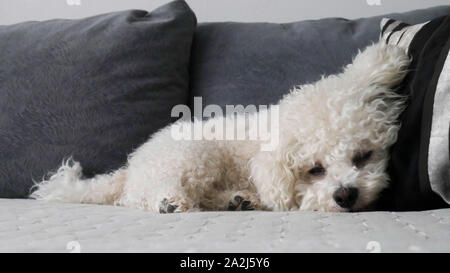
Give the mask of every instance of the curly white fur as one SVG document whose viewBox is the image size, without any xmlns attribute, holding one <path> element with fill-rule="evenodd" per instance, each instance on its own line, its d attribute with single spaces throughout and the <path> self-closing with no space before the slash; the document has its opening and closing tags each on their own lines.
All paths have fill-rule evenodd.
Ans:
<svg viewBox="0 0 450 273">
<path fill-rule="evenodd" d="M 403 108 L 404 100 L 393 92 L 392 88 L 402 81 L 410 60 L 403 49 L 378 43 L 370 46 L 356 56 L 352 64 L 347 65 L 341 74 L 325 77 L 315 83 L 295 88 L 279 102 L 280 116 L 280 128 L 279 145 L 274 151 L 262 152 L 259 148 L 260 142 L 255 140 L 201 140 L 197 141 L 174 140 L 170 133 L 174 126 L 183 126 L 183 122 L 177 122 L 159 131 L 130 155 L 127 165 L 115 172 L 86 179 L 81 178 L 81 167 L 77 162 L 68 161 L 47 180 L 36 185 L 36 189 L 30 196 L 35 199 L 85 203 L 110 204 L 158 212 L 241 209 L 347 211 L 351 209 L 338 206 L 332 194 L 340 187 L 351 187 L 359 189 L 359 195 L 351 210 L 361 210 L 366 208 L 389 183 L 385 170 L 388 159 L 388 149 L 396 140 L 399 125 L 397 119 Z M 357 168 L 352 160 L 356 154 L 371 150 L 370 158 Z M 324 169 L 321 175 L 312 175 L 310 169 L 318 165 Z M 252 124 L 260 113 L 255 113 L 249 119 Z M 248 200 L 244 209 L 243 200 Z"/>
</svg>

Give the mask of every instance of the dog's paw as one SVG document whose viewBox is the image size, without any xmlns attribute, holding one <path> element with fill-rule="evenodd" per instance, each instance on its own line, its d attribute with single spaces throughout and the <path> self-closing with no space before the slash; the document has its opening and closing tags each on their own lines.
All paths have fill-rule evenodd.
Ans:
<svg viewBox="0 0 450 273">
<path fill-rule="evenodd" d="M 182 200 L 177 198 L 165 198 L 160 202 L 159 207 L 159 213 L 163 214 L 168 213 L 190 212 L 200 211 L 199 210 L 199 209 L 188 204 L 188 202 Z"/>
<path fill-rule="evenodd" d="M 159 209 L 159 213 L 173 213 L 177 211 L 178 205 L 174 204 L 171 204 L 167 198 L 164 198 L 160 203 Z"/>
<path fill-rule="evenodd" d="M 228 205 L 228 210 L 231 211 L 241 211 L 254 210 L 258 208 L 257 204 L 258 203 L 248 196 L 238 193 L 230 201 Z"/>
</svg>

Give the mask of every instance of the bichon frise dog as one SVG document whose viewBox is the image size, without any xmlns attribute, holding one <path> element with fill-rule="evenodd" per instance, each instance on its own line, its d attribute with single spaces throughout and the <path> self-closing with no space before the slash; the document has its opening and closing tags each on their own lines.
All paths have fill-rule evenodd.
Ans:
<svg viewBox="0 0 450 273">
<path fill-rule="evenodd" d="M 388 186 L 388 177 L 385 171 L 389 157 L 388 149 L 396 140 L 399 127 L 398 120 L 406 100 L 391 90 L 403 80 L 410 60 L 404 49 L 378 42 L 361 51 L 341 74 L 325 77 L 315 83 L 295 88 L 279 102 L 279 143 L 273 151 L 260 151 L 261 140 L 175 140 L 170 133 L 191 122 L 177 122 L 159 131 L 130 155 L 127 165 L 111 173 L 99 175 L 89 179 L 82 179 L 82 169 L 79 163 L 71 161 L 65 162 L 49 179 L 38 183 L 30 197 L 41 200 L 116 205 L 163 213 L 196 211 L 201 210 L 311 210 L 341 212 L 364 210 L 376 199 L 381 190 Z M 260 115 L 261 111 L 247 117 L 251 124 Z M 227 118 L 217 117 L 207 121 L 193 121 L 207 125 L 217 119 Z"/>
</svg>

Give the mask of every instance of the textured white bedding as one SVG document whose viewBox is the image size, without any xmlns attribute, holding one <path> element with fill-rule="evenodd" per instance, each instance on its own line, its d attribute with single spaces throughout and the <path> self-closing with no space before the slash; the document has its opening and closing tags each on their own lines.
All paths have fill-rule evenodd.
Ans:
<svg viewBox="0 0 450 273">
<path fill-rule="evenodd" d="M 373 251 L 390 252 L 450 252 L 450 209 L 419 212 L 379 212 L 340 214 L 309 212 L 291 212 L 287 213 L 263 212 L 211 212 L 157 215 L 145 212 L 118 207 L 57 203 L 48 203 L 32 200 L 0 199 L 0 252 L 70 252 L 67 247 L 78 249 L 82 252 L 248 252 L 369 252 Z"/>
</svg>

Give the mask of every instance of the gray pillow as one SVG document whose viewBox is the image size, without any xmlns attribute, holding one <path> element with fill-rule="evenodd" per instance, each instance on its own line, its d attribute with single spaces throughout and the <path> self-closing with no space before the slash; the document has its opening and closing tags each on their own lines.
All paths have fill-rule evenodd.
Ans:
<svg viewBox="0 0 450 273">
<path fill-rule="evenodd" d="M 169 123 L 171 110 L 175 104 L 187 104 L 189 80 L 188 67 L 192 40 L 196 25 L 196 17 L 184 1 L 174 1 L 151 12 L 133 10 L 106 14 L 79 20 L 54 20 L 42 22 L 30 22 L 0 27 L 0 197 L 27 197 L 33 180 L 38 181 L 49 171 L 58 167 L 63 159 L 72 156 L 85 167 L 85 175 L 90 176 L 119 168 L 125 161 L 128 154 L 143 142 L 154 132 Z"/>
<path fill-rule="evenodd" d="M 285 24 L 263 23 L 207 23 L 199 24 L 194 38 L 193 53 L 191 64 L 191 96 L 202 96 L 203 104 L 217 104 L 223 107 L 225 105 L 247 104 L 264 105 L 275 103 L 295 85 L 299 85 L 316 81 L 323 75 L 338 73 L 344 65 L 350 63 L 356 52 L 379 38 L 379 29 L 380 21 L 383 17 L 387 17 L 400 20 L 414 24 L 426 21 L 438 16 L 450 14 L 450 6 L 438 7 L 399 14 L 392 14 L 355 20 L 350 20 L 339 18 L 332 18 L 297 22 Z"/>
</svg>

